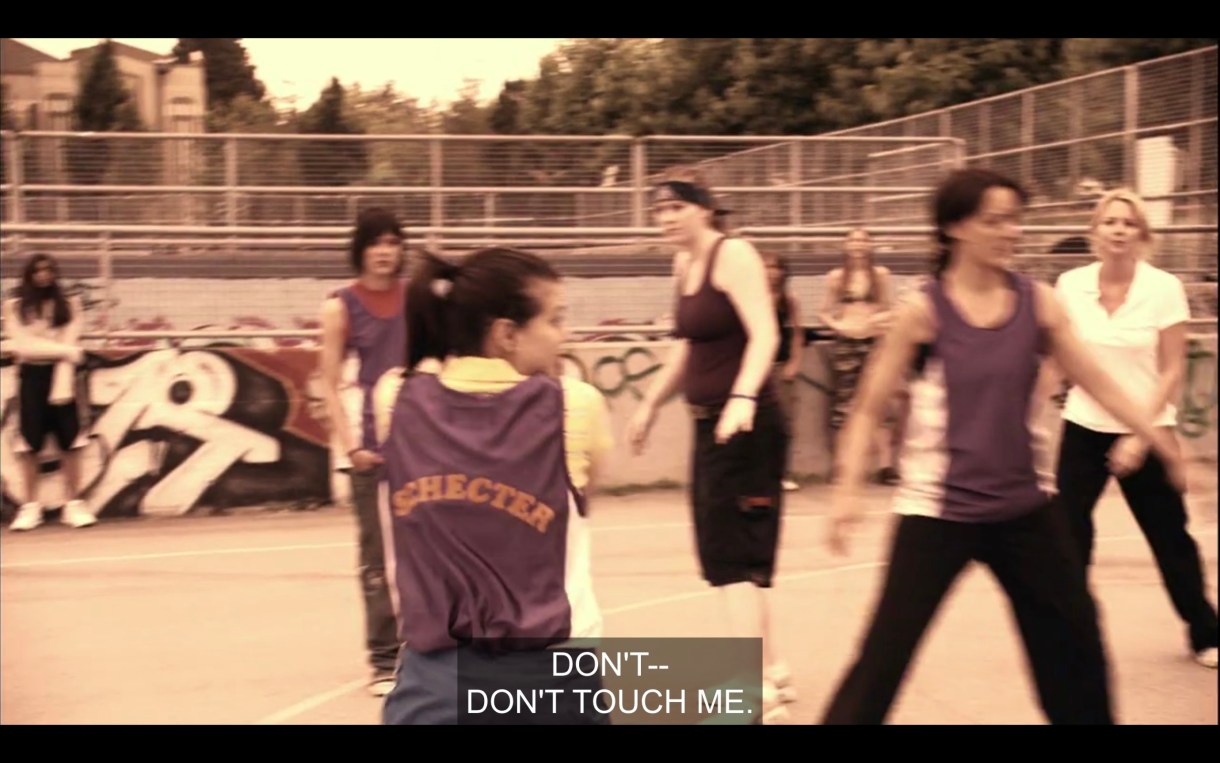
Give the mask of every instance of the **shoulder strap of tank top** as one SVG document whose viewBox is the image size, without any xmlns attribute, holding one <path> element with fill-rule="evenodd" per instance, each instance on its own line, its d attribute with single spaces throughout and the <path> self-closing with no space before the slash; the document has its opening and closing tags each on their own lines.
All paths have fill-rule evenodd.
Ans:
<svg viewBox="0 0 1220 763">
<path fill-rule="evenodd" d="M 945 293 L 943 281 L 939 277 L 932 276 L 924 284 L 923 289 L 932 306 L 933 316 L 936 320 L 938 337 L 946 327 L 946 321 L 955 325 L 959 320 L 956 312 L 949 303 Z"/>
<path fill-rule="evenodd" d="M 703 282 L 696 293 L 699 293 L 708 288 L 714 288 L 712 280 L 718 255 L 723 244 L 729 236 L 725 235 L 720 238 L 714 245 L 709 256 L 708 263 L 703 278 Z"/>
<path fill-rule="evenodd" d="M 359 303 L 359 299 L 355 293 L 352 283 L 335 290 L 331 295 L 341 300 L 349 312 L 354 304 Z"/>
<path fill-rule="evenodd" d="M 1036 295 L 1033 281 L 1019 273 L 1012 273 L 1013 284 L 1017 297 L 1017 320 L 1037 322 L 1037 312 L 1035 302 Z"/>
</svg>

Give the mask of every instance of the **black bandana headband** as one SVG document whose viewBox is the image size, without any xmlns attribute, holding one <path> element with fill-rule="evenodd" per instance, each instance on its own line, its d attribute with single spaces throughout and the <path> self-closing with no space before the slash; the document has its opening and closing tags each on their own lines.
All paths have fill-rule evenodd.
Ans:
<svg viewBox="0 0 1220 763">
<path fill-rule="evenodd" d="M 716 210 L 716 205 L 709 192 L 702 188 L 691 183 L 680 181 L 666 181 L 659 184 L 654 188 L 652 200 L 654 204 L 669 201 L 681 201 L 691 203 L 709 209 Z"/>
</svg>

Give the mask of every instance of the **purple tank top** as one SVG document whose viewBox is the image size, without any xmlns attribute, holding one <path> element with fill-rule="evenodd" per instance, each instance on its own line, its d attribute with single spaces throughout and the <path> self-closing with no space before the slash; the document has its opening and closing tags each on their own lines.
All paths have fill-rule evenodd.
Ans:
<svg viewBox="0 0 1220 763">
<path fill-rule="evenodd" d="M 390 434 L 383 448 L 387 472 L 392 546 L 392 582 L 397 593 L 400 637 L 413 651 L 426 652 L 450 648 L 478 639 L 508 650 L 528 639 L 531 646 L 566 641 L 572 629 L 572 609 L 565 586 L 569 509 L 584 510 L 567 474 L 564 440 L 564 399 L 560 384 L 544 376 L 534 376 L 499 394 L 475 395 L 448 389 L 433 374 L 417 374 L 404 382 L 393 411 Z"/>
<path fill-rule="evenodd" d="M 688 404 L 718 408 L 726 403 L 740 371 L 748 340 L 746 329 L 728 295 L 713 286 L 712 277 L 720 249 L 726 239 L 722 237 L 713 247 L 700 288 L 692 295 L 685 295 L 680 283 L 677 299 L 674 336 L 688 341 L 688 356 L 682 379 L 682 389 Z M 758 403 L 773 402 L 774 395 L 769 377 L 758 392 Z"/>
<path fill-rule="evenodd" d="M 911 384 L 911 411 L 903 455 L 902 482 L 895 500 L 898 512 L 930 515 L 957 521 L 984 522 L 1007 520 L 1038 508 L 1048 500 L 1036 470 L 1035 440 L 1029 419 L 1032 396 L 1046 342 L 1036 314 L 1034 283 L 1022 276 L 1009 273 L 1016 296 L 1014 312 L 1005 324 L 992 328 L 981 328 L 968 324 L 946 296 L 941 281 L 933 278 L 924 287 L 934 308 L 938 332 L 933 342 L 920 348 L 919 375 Z"/>
<path fill-rule="evenodd" d="M 377 450 L 374 426 L 372 390 L 375 384 L 386 371 L 404 365 L 406 361 L 406 331 L 403 301 L 399 299 L 399 308 L 392 316 L 383 318 L 373 313 L 364 303 L 352 285 L 338 290 L 334 295 L 340 298 L 346 309 L 348 330 L 345 350 L 357 353 L 359 360 L 358 383 L 362 391 L 361 448 Z M 397 283 L 396 288 L 402 293 L 404 286 Z"/>
</svg>

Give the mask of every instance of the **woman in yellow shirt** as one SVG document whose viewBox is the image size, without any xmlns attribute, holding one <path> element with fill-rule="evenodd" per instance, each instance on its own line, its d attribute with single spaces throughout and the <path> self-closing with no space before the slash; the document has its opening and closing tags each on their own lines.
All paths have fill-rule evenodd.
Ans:
<svg viewBox="0 0 1220 763">
<path fill-rule="evenodd" d="M 565 299 L 559 276 L 549 264 L 534 255 L 509 249 L 486 249 L 473 254 L 459 267 L 427 255 L 411 279 L 407 294 L 408 364 L 416 373 L 386 373 L 375 390 L 377 431 L 386 465 L 381 504 L 387 564 L 403 648 L 394 689 L 387 695 L 383 718 L 386 724 L 448 724 L 474 720 L 455 689 L 477 664 L 480 675 L 527 675 L 572 695 L 566 679 L 548 676 L 546 647 L 601 636 L 601 615 L 592 589 L 586 495 L 593 472 L 610 443 L 605 406 L 597 391 L 580 381 L 553 378 L 564 336 Z M 519 723 L 605 723 L 605 715 L 566 708 L 556 715 L 515 718 Z"/>
</svg>

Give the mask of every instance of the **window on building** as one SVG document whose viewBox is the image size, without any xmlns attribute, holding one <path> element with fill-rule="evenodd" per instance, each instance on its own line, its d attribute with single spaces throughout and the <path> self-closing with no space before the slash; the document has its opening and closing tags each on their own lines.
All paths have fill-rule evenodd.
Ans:
<svg viewBox="0 0 1220 763">
<path fill-rule="evenodd" d="M 54 93 L 47 96 L 45 109 L 46 123 L 46 129 L 53 131 L 70 131 L 72 127 L 73 98 L 65 93 Z"/>
</svg>

